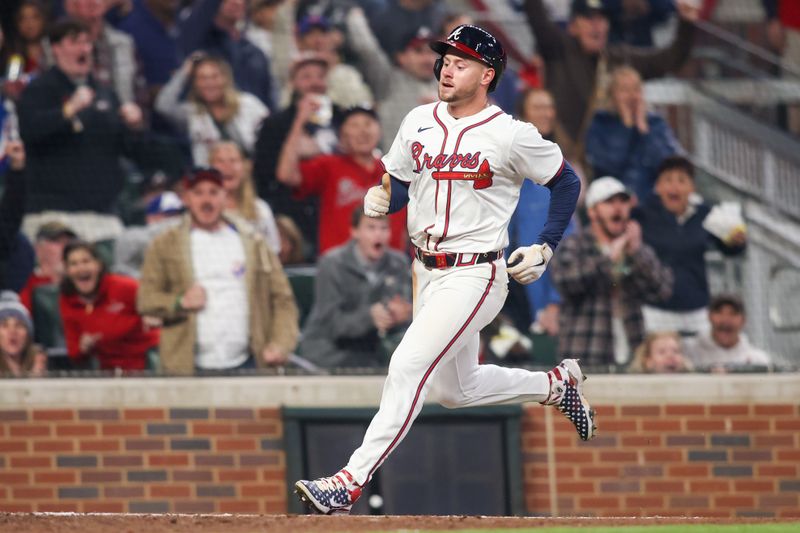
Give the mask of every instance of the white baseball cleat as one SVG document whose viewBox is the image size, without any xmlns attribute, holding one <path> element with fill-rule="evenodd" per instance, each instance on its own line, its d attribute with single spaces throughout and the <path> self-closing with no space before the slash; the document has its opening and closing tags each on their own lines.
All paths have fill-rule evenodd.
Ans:
<svg viewBox="0 0 800 533">
<path fill-rule="evenodd" d="M 587 441 L 595 436 L 597 429 L 595 418 L 595 413 L 582 393 L 582 384 L 586 379 L 576 359 L 565 359 L 546 374 L 550 383 L 550 391 L 547 398 L 541 404 L 546 405 L 553 405 L 567 417 L 573 424 L 582 440 Z"/>
</svg>

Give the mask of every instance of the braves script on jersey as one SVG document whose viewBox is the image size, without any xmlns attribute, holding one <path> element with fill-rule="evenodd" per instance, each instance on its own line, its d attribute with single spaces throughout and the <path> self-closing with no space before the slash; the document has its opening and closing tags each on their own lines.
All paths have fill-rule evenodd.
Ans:
<svg viewBox="0 0 800 533">
<path fill-rule="evenodd" d="M 412 243 L 423 250 L 442 252 L 483 252 L 503 249 L 508 243 L 507 226 L 518 201 L 523 178 L 528 178 L 543 185 L 558 173 L 564 161 L 558 145 L 544 139 L 531 124 L 515 120 L 496 106 L 492 105 L 469 117 L 455 119 L 448 113 L 446 104 L 439 102 L 414 108 L 405 118 L 390 150 L 382 159 L 387 172 L 395 178 L 409 182 L 408 227 Z"/>
</svg>

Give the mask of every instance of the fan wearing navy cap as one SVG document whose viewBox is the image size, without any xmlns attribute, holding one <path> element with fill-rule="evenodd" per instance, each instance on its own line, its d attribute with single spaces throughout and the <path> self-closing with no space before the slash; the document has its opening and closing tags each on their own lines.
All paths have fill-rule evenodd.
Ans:
<svg viewBox="0 0 800 533">
<path fill-rule="evenodd" d="M 284 364 L 298 341 L 298 314 L 292 291 L 278 259 L 260 235 L 249 226 L 241 225 L 224 214 L 226 198 L 222 175 L 216 169 L 202 168 L 189 173 L 183 180 L 183 201 L 188 212 L 179 225 L 157 236 L 145 253 L 137 304 L 140 314 L 163 320 L 160 348 L 162 368 L 169 373 L 190 374 L 196 370 L 216 372 Z"/>
<path fill-rule="evenodd" d="M 351 239 L 350 222 L 353 209 L 361 205 L 365 192 L 379 180 L 384 171 L 376 150 L 381 137 L 381 126 L 374 110 L 368 107 L 353 107 L 338 113 L 335 121 L 339 134 L 339 152 L 330 155 L 322 154 L 301 160 L 299 149 L 304 124 L 312 110 L 309 106 L 299 106 L 294 124 L 280 153 L 277 170 L 278 181 L 294 189 L 296 198 L 303 199 L 313 196 L 320 197 L 319 238 L 318 250 L 320 255 L 334 247 L 347 243 Z M 389 216 L 391 231 L 390 247 L 404 251 L 407 247 L 406 217 L 404 210 Z"/>
</svg>

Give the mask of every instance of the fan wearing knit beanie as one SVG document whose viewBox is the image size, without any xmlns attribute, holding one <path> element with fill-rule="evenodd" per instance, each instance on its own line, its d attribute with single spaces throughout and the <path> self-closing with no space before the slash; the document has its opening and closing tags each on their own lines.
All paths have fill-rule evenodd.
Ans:
<svg viewBox="0 0 800 533">
<path fill-rule="evenodd" d="M 46 372 L 47 362 L 47 356 L 40 346 L 33 344 L 33 324 L 29 312 L 21 303 L 17 294 L 10 291 L 3 291 L 0 295 L 0 376 L 13 376 L 17 377 L 42 375 Z"/>
</svg>

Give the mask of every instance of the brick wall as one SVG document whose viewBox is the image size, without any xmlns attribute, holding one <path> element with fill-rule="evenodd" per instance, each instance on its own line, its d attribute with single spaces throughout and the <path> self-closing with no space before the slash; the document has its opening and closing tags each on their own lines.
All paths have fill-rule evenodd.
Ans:
<svg viewBox="0 0 800 533">
<path fill-rule="evenodd" d="M 600 426 L 599 436 L 587 443 L 578 441 L 569 422 L 558 413 L 535 407 L 527 408 L 523 430 L 523 455 L 526 503 L 529 512 L 539 515 L 642 516 L 695 516 L 728 517 L 745 516 L 800 517 L 800 405 L 692 405 L 645 405 L 601 406 L 597 408 Z M 549 468 L 548 457 L 555 457 L 555 468 Z"/>
<path fill-rule="evenodd" d="M 280 413 L 276 406 L 330 407 L 332 397 L 345 407 L 376 407 L 383 382 L 382 377 L 334 378 L 275 377 L 219 380 L 13 380 L 2 383 L 0 396 L 0 511 L 217 512 L 283 513 L 287 510 L 286 462 Z M 568 421 L 553 409 L 531 404 L 524 409 L 522 436 L 525 502 L 531 515 L 632 515 L 771 516 L 800 518 L 800 375 L 782 376 L 703 376 L 636 378 L 621 376 L 593 376 L 589 392 L 599 414 L 600 432 L 592 442 L 580 443 Z M 157 407 L 163 404 L 191 406 L 182 408 Z M 84 406 L 63 410 L 62 405 Z"/>
<path fill-rule="evenodd" d="M 149 512 L 176 512 L 197 513 L 216 512 L 277 513 L 286 511 L 285 458 L 282 448 L 282 426 L 278 410 L 273 408 L 180 409 L 149 408 L 145 409 L 58 409 L 0 410 L 0 511 Z"/>
</svg>

